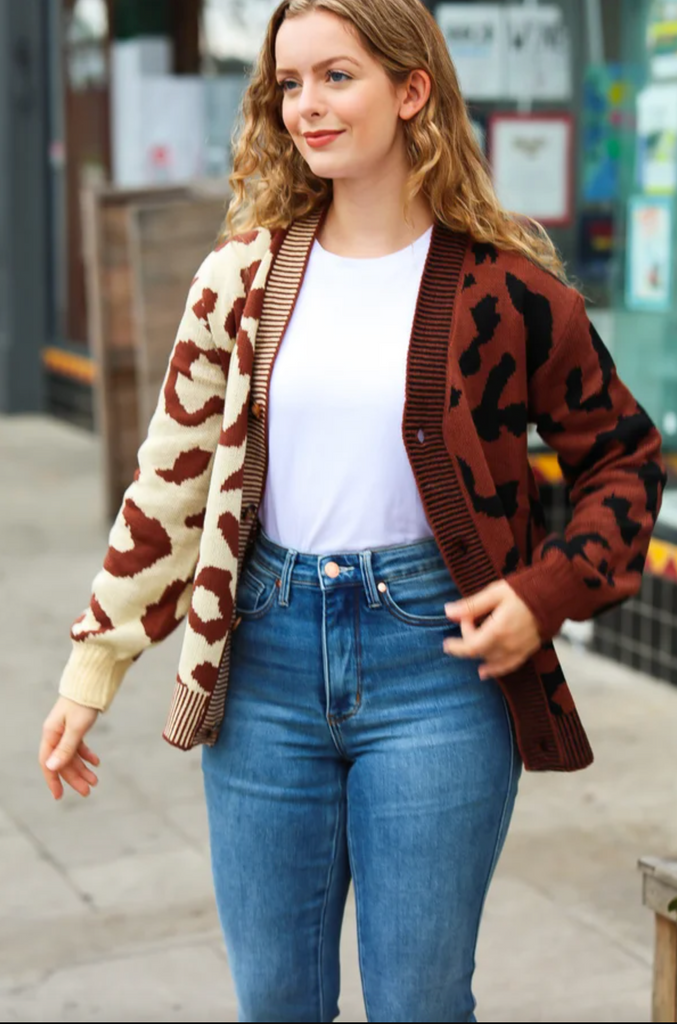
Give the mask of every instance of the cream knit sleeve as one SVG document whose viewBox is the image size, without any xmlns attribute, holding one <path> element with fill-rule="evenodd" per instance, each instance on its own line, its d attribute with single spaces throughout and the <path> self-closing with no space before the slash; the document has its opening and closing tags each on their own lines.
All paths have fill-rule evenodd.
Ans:
<svg viewBox="0 0 677 1024">
<path fill-rule="evenodd" d="M 227 373 L 234 339 L 222 325 L 232 320 L 234 308 L 244 302 L 244 284 L 238 263 L 237 244 L 230 243 L 207 256 L 191 285 L 156 409 L 138 456 L 138 468 L 111 529 L 107 555 L 93 582 L 90 605 L 71 627 L 72 650 L 60 680 L 59 693 L 81 704 L 104 711 L 109 707 L 129 666 L 146 648 L 161 641 L 177 627 L 189 609 L 193 577 L 197 563 L 212 464 L 221 429 Z"/>
</svg>

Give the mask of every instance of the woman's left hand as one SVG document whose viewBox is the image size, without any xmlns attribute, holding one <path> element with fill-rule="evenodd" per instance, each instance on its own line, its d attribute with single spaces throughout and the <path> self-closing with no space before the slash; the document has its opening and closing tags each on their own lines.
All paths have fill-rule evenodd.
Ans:
<svg viewBox="0 0 677 1024">
<path fill-rule="evenodd" d="M 528 607 L 505 580 L 497 580 L 469 597 L 445 605 L 445 612 L 450 619 L 460 623 L 463 637 L 450 637 L 444 640 L 444 652 L 455 656 L 484 659 L 484 664 L 479 669 L 480 678 L 502 676 L 520 667 L 543 644 L 536 620 Z M 488 616 L 478 628 L 475 624 L 475 618 Z"/>
</svg>

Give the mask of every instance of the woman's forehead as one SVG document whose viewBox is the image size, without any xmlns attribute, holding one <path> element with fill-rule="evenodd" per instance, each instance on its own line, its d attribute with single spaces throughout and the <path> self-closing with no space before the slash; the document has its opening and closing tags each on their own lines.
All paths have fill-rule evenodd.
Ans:
<svg viewBox="0 0 677 1024">
<path fill-rule="evenodd" d="M 285 19 L 278 31 L 275 44 L 276 62 L 280 65 L 294 64 L 303 63 L 308 67 L 322 60 L 328 61 L 336 57 L 349 57 L 358 62 L 364 62 L 365 51 L 352 25 L 344 19 L 327 11 L 312 11 L 304 14 Z"/>
</svg>

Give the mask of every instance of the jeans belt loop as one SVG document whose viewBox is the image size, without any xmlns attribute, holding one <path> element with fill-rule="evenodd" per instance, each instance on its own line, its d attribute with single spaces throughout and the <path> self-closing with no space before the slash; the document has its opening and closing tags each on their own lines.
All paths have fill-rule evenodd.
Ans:
<svg viewBox="0 0 677 1024">
<path fill-rule="evenodd" d="M 366 550 L 359 553 L 360 563 L 365 591 L 369 603 L 369 607 L 374 609 L 381 607 L 381 600 L 377 590 L 373 572 L 372 561 L 372 554 L 371 550 Z"/>
<path fill-rule="evenodd" d="M 288 607 L 290 600 L 291 578 L 298 553 L 293 549 L 288 548 L 282 573 L 279 601 L 279 605 L 283 607 Z"/>
</svg>

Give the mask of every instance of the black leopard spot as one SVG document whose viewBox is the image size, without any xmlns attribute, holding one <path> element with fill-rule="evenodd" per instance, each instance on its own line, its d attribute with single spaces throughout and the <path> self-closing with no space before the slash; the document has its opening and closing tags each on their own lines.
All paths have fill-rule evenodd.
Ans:
<svg viewBox="0 0 677 1024">
<path fill-rule="evenodd" d="M 596 532 L 591 532 L 572 535 L 571 537 L 554 536 L 543 544 L 542 557 L 551 549 L 560 550 L 570 562 L 577 556 L 583 557 L 592 567 L 592 563 L 585 550 L 588 543 L 593 543 L 599 545 L 607 550 L 611 550 L 611 545 L 606 537 Z"/>
<path fill-rule="evenodd" d="M 495 494 L 488 496 L 479 495 L 476 489 L 474 474 L 469 464 L 463 458 L 457 457 L 464 483 L 472 501 L 475 511 L 482 513 L 490 518 L 499 519 L 504 517 L 508 508 L 514 510 L 509 514 L 514 514 L 517 500 L 518 482 L 512 481 L 498 486 Z"/>
<path fill-rule="evenodd" d="M 629 514 L 631 506 L 631 502 L 625 498 L 619 497 L 614 494 L 605 498 L 602 503 L 604 507 L 610 508 L 613 513 L 622 538 L 624 542 L 627 546 L 632 546 L 633 541 L 641 531 L 641 524 L 630 518 Z"/>
<path fill-rule="evenodd" d="M 640 552 L 627 564 L 627 571 L 637 573 L 641 575 L 644 570 L 646 562 L 646 555 Z"/>
<path fill-rule="evenodd" d="M 462 390 L 456 388 L 452 385 L 449 404 L 449 409 L 456 408 L 459 404 L 463 393 Z"/>
<path fill-rule="evenodd" d="M 493 264 L 497 263 L 498 257 L 498 252 L 494 245 L 487 243 L 482 243 L 478 242 L 473 245 L 472 250 L 476 258 L 476 265 L 479 266 L 484 264 L 487 260 Z"/>
<path fill-rule="evenodd" d="M 481 366 L 480 347 L 491 341 L 495 334 L 496 329 L 501 321 L 501 316 L 497 313 L 498 297 L 488 295 L 472 308 L 472 315 L 477 329 L 477 333 L 466 350 L 460 355 L 459 366 L 464 377 L 468 377 L 479 371 Z"/>
<path fill-rule="evenodd" d="M 573 480 L 595 466 L 605 455 L 610 445 L 619 445 L 624 453 L 634 454 L 644 439 L 656 428 L 644 410 L 626 416 L 621 415 L 614 426 L 610 430 L 599 433 L 583 459 L 575 465 L 566 464 L 561 460 L 561 466 L 565 465 Z"/>
<path fill-rule="evenodd" d="M 554 716 L 560 717 L 564 714 L 564 710 L 556 699 L 556 695 L 561 686 L 565 684 L 565 678 L 560 665 L 548 672 L 541 671 L 540 676 L 548 699 L 549 707 Z"/>
<path fill-rule="evenodd" d="M 506 556 L 501 572 L 503 576 L 506 576 L 515 571 L 516 571 L 519 566 L 520 556 L 518 546 L 514 544 Z"/>
<path fill-rule="evenodd" d="M 515 358 L 506 351 L 497 365 L 492 368 L 487 379 L 480 404 L 471 412 L 478 432 L 483 440 L 497 440 L 504 426 L 515 436 L 520 437 L 526 432 L 528 416 L 526 403 L 514 403 L 503 408 L 498 405 L 506 386 L 516 369 Z"/>
<path fill-rule="evenodd" d="M 539 293 L 531 291 L 525 283 L 509 272 L 506 276 L 507 289 L 515 309 L 523 318 L 525 326 L 527 362 L 527 377 L 529 381 L 537 370 L 548 361 L 553 347 L 553 317 L 551 304 L 547 298 Z"/>
</svg>

